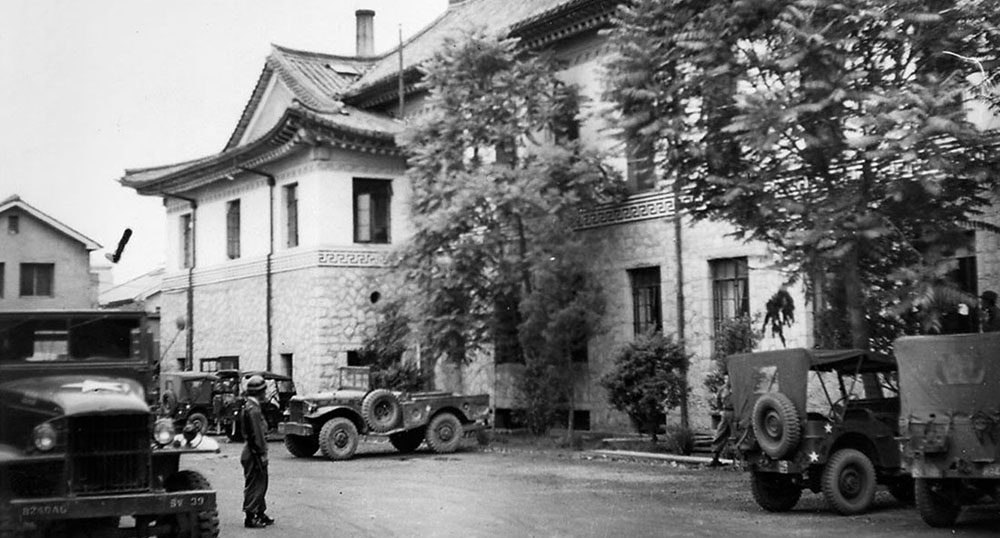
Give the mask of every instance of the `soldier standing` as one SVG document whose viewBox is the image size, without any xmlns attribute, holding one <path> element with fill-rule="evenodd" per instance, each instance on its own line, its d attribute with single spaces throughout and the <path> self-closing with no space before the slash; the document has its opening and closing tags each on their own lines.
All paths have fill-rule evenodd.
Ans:
<svg viewBox="0 0 1000 538">
<path fill-rule="evenodd" d="M 262 528 L 274 523 L 274 520 L 265 514 L 266 506 L 265 496 L 268 486 L 268 448 L 266 440 L 267 427 L 261 409 L 261 401 L 266 387 L 263 377 L 254 374 L 249 380 L 247 386 L 247 395 L 242 411 L 242 424 L 246 442 L 241 457 L 245 480 L 243 509 L 245 513 L 245 528 Z"/>
</svg>

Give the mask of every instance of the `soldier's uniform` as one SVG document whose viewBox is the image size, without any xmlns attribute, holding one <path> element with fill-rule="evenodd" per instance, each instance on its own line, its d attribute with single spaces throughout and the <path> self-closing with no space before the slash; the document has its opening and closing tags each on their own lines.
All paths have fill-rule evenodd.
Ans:
<svg viewBox="0 0 1000 538">
<path fill-rule="evenodd" d="M 242 423 L 245 442 L 241 457 L 245 480 L 243 509 L 246 515 L 245 526 L 252 528 L 266 527 L 275 521 L 265 515 L 266 505 L 265 497 L 268 486 L 268 448 L 266 440 L 267 426 L 261 408 L 260 399 L 264 383 L 262 379 L 255 375 L 248 383 L 247 396 L 242 409 Z"/>
</svg>

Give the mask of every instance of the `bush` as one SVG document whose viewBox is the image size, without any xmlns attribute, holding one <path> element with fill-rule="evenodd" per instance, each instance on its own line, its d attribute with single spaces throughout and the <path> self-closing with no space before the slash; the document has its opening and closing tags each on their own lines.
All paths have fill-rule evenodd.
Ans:
<svg viewBox="0 0 1000 538">
<path fill-rule="evenodd" d="M 693 430 L 679 425 L 668 425 L 666 429 L 665 440 L 664 444 L 667 451 L 675 454 L 688 455 L 693 454 L 695 443 L 695 435 Z"/>
<path fill-rule="evenodd" d="M 608 401 L 614 407 L 644 424 L 646 430 L 652 432 L 653 442 L 657 439 L 657 418 L 679 405 L 686 387 L 684 373 L 690 358 L 681 345 L 668 336 L 655 332 L 639 336 L 636 341 L 628 344 L 619 350 L 614 359 L 614 369 L 600 380 L 601 385 L 608 390 Z"/>
<path fill-rule="evenodd" d="M 748 316 L 743 316 L 724 321 L 718 329 L 714 338 L 712 360 L 714 365 L 712 371 L 707 374 L 703 383 L 710 393 L 709 402 L 710 409 L 714 412 L 720 411 L 717 396 L 725 382 L 725 360 L 729 355 L 752 352 L 756 347 L 763 334 L 753 329 L 755 321 Z"/>
</svg>

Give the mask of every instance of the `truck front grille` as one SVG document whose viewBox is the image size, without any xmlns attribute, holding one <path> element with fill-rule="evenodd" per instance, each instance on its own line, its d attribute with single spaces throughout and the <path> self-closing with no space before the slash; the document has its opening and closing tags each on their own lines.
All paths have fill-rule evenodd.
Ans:
<svg viewBox="0 0 1000 538">
<path fill-rule="evenodd" d="M 303 421 L 305 402 L 297 399 L 292 399 L 288 405 L 289 421 L 298 423 Z"/>
<path fill-rule="evenodd" d="M 70 491 L 75 494 L 92 494 L 146 490 L 149 486 L 151 459 L 151 418 L 147 413 L 126 415 L 99 415 L 70 417 L 68 424 L 68 449 L 70 469 Z"/>
</svg>

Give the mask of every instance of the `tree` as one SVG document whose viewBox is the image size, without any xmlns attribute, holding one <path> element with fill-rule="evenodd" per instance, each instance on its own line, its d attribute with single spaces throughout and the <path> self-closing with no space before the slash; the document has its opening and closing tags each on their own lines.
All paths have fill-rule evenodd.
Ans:
<svg viewBox="0 0 1000 538">
<path fill-rule="evenodd" d="M 524 362 L 526 357 L 549 364 L 562 364 L 562 345 L 544 340 L 555 334 L 549 326 L 570 323 L 560 312 L 589 307 L 590 295 L 555 292 L 547 283 L 579 275 L 559 271 L 575 271 L 581 258 L 572 227 L 579 207 L 612 197 L 621 182 L 604 168 L 598 155 L 585 151 L 576 138 L 577 92 L 557 79 L 558 67 L 549 56 L 527 54 L 511 39 L 502 39 L 477 30 L 447 41 L 426 65 L 427 112 L 404 135 L 401 142 L 408 156 L 408 174 L 413 190 L 411 212 L 415 233 L 398 260 L 414 293 L 415 314 L 425 345 L 425 356 L 443 356 L 462 364 L 476 351 L 491 345 L 497 361 Z M 575 324 L 570 334 L 584 342 L 594 327 Z M 529 303 L 553 308 L 544 316 L 524 310 Z M 523 338 L 521 327 L 527 316 L 534 334 Z"/>
<path fill-rule="evenodd" d="M 404 311 L 402 300 L 384 302 L 379 309 L 379 317 L 373 334 L 365 340 L 359 352 L 359 358 L 362 364 L 371 365 L 372 388 L 386 388 L 399 391 L 412 392 L 425 389 L 429 379 L 427 374 L 421 371 L 420 366 L 404 360 L 404 355 L 410 333 L 410 321 Z"/>
<path fill-rule="evenodd" d="M 613 369 L 601 379 L 601 384 L 608 392 L 608 401 L 615 408 L 625 413 L 652 434 L 652 441 L 656 443 L 659 417 L 677 407 L 681 402 L 686 386 L 684 375 L 690 358 L 681 345 L 670 337 L 656 331 L 643 335 L 622 347 L 615 356 Z"/>
<path fill-rule="evenodd" d="M 871 325 L 881 309 L 912 283 L 898 278 L 917 276 L 910 268 L 943 260 L 942 249 L 954 235 L 968 227 L 999 178 L 995 134 L 981 132 L 967 119 L 967 105 L 974 96 L 999 111 L 997 96 L 970 86 L 969 77 L 1000 60 L 1000 33 L 995 22 L 996 0 L 845 0 L 739 0 L 710 2 L 690 0 L 636 0 L 621 8 L 610 40 L 620 56 L 610 64 L 610 98 L 618 104 L 627 136 L 656 142 L 660 166 L 684 184 L 687 211 L 697 219 L 719 219 L 733 223 L 738 238 L 767 242 L 779 253 L 780 261 L 844 310 L 852 347 L 870 348 Z"/>
</svg>

